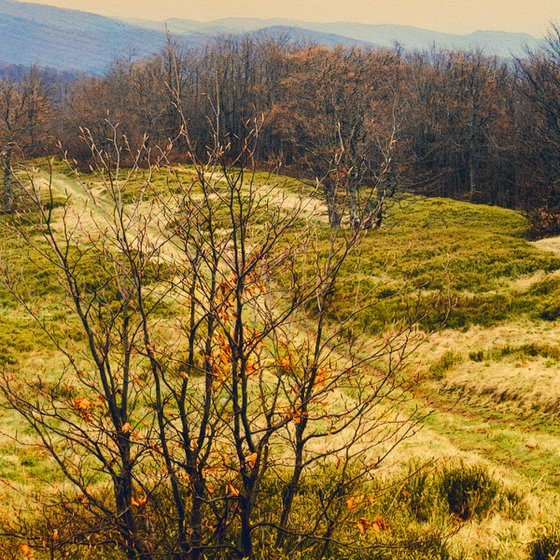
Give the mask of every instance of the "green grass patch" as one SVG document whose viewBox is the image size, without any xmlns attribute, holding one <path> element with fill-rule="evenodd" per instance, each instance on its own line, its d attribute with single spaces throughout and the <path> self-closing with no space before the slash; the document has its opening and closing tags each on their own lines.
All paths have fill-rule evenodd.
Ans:
<svg viewBox="0 0 560 560">
<path fill-rule="evenodd" d="M 530 225 L 521 214 L 509 210 L 442 199 L 410 197 L 389 208 L 385 224 L 381 230 L 369 232 L 358 253 L 349 258 L 344 267 L 337 300 L 339 310 L 343 315 L 352 312 L 344 293 L 352 293 L 358 285 L 372 305 L 363 315 L 362 323 L 369 332 L 379 332 L 394 320 L 407 320 L 415 313 L 424 328 L 430 330 L 443 327 L 459 329 L 473 325 L 490 326 L 514 316 L 525 315 L 546 320 L 553 320 L 560 315 L 560 279 L 544 280 L 524 291 L 515 292 L 508 286 L 511 281 L 543 271 L 547 273 L 560 269 L 560 258 L 537 249 L 522 236 Z M 434 298 L 434 294 L 446 294 L 443 300 Z M 448 297 L 452 305 L 450 310 L 445 301 Z"/>
<path fill-rule="evenodd" d="M 530 343 L 517 346 L 506 345 L 486 350 L 480 350 L 469 353 L 469 360 L 476 362 L 482 362 L 486 360 L 500 360 L 507 357 L 516 358 L 528 358 L 541 357 L 550 359 L 556 362 L 560 361 L 560 348 L 547 344 Z"/>
</svg>

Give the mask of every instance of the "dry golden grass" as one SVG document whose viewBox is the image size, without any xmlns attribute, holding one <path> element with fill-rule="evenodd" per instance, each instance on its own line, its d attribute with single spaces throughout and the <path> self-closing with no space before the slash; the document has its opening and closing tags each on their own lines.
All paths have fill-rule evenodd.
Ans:
<svg viewBox="0 0 560 560">
<path fill-rule="evenodd" d="M 476 325 L 460 330 L 446 329 L 433 335 L 419 347 L 410 364 L 409 372 L 423 381 L 405 407 L 417 406 L 434 411 L 414 435 L 403 443 L 384 466 L 383 475 L 390 476 L 412 460 L 443 465 L 462 460 L 469 464 L 485 463 L 499 481 L 516 489 L 526 498 L 528 517 L 518 520 L 496 513 L 460 526 L 449 544 L 455 558 L 491 559 L 506 558 L 522 560 L 533 528 L 559 514 L 560 470 L 560 362 L 553 358 L 527 354 L 522 348 L 532 345 L 560 348 L 560 329 L 555 321 L 539 321 L 526 317 L 509 317 L 488 327 Z M 36 439 L 12 411 L 0 409 L 0 520 L 19 508 L 32 513 L 38 491 L 58 491 L 66 484 L 48 457 L 35 445 Z M 71 178 L 57 173 L 53 184 L 59 196 L 71 195 L 73 203 L 69 221 L 89 229 L 96 227 L 110 208 L 99 185 L 91 191 L 98 203 L 93 206 L 91 196 Z M 17 363 L 10 366 L 16 374 L 30 378 L 40 375 L 55 377 L 63 371 L 60 359 L 51 349 L 36 348 L 20 356 Z M 494 291 L 503 293 L 524 292 L 539 283 L 559 276 L 560 270 L 535 270 L 528 274 L 504 274 Z M 293 208 L 301 203 L 302 197 L 291 188 L 265 187 L 270 196 L 270 203 Z M 451 202 L 450 222 L 461 221 L 461 208 L 466 208 L 479 227 L 485 210 Z M 309 195 L 304 201 L 307 216 L 313 216 L 321 226 L 325 221 L 325 206 Z M 560 237 L 534 242 L 536 249 L 560 255 Z M 430 369 L 447 354 L 457 357 L 443 368 L 439 379 L 430 376 Z M 445 215 L 447 206 L 443 201 L 429 203 L 428 230 L 438 211 Z M 381 246 L 371 241 L 372 252 L 384 253 L 384 244 L 391 243 L 391 231 L 383 231 Z M 421 267 L 420 256 L 414 257 L 418 242 L 406 253 L 407 265 L 412 269 L 415 257 Z M 391 275 L 378 269 L 360 275 L 365 279 Z M 11 316 L 22 311 L 10 306 L 0 308 L 0 315 Z M 465 286 L 464 294 L 477 294 L 475 281 Z M 151 243 L 157 243 L 162 231 L 153 228 Z M 499 355 L 504 347 L 521 350 Z M 500 210 L 500 219 L 507 223 L 508 213 Z M 415 224 L 404 224 L 401 228 L 413 230 Z M 335 394 L 333 398 L 351 398 L 351 395 Z M 171 252 L 166 258 L 174 262 L 177 256 Z M 328 444 L 339 444 L 342 434 Z M 435 240 L 426 234 L 426 244 Z M 482 360 L 470 358 L 482 353 Z"/>
<path fill-rule="evenodd" d="M 560 255 L 560 236 L 555 237 L 547 238 L 534 242 L 534 245 L 541 250 L 545 251 L 549 251 Z"/>
</svg>

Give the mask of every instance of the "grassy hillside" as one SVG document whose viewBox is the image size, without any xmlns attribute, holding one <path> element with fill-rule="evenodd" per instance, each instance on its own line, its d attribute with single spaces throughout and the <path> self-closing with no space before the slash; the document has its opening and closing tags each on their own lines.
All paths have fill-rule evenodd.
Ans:
<svg viewBox="0 0 560 560">
<path fill-rule="evenodd" d="M 417 382 L 405 406 L 430 411 L 419 431 L 392 454 L 386 469 L 366 490 L 377 498 L 347 505 L 358 521 L 347 526 L 367 545 L 409 542 L 408 552 L 346 551 L 345 558 L 528 559 L 535 531 L 553 524 L 560 511 L 558 496 L 560 489 L 560 360 L 560 254 L 553 243 L 531 243 L 523 237 L 528 225 L 524 217 L 513 211 L 441 199 L 409 196 L 390 202 L 381 230 L 370 232 L 342 269 L 342 281 L 337 290 L 335 316 L 344 318 L 357 306 L 343 296 L 358 287 L 361 301 L 376 304 L 360 314 L 360 324 L 369 336 L 379 336 L 402 323 L 411 323 L 428 336 L 408 361 L 407 374 Z M 25 309 L 23 303 L 42 320 L 57 324 L 61 335 L 72 340 L 78 349 L 82 343 L 62 290 L 38 253 L 2 225 L 0 260 L 10 284 L 0 284 L 0 365 L 8 374 L 26 381 L 29 392 L 70 375 L 52 343 Z M 40 515 L 38 495 L 64 489 L 66 484 L 51 460 L 38 445 L 33 431 L 23 425 L 15 412 L 2 407 L 0 443 L 0 522 L 8 520 L 18 508 L 32 522 Z M 273 203 L 289 205 L 299 193 L 308 193 L 310 206 L 319 211 L 314 218 L 318 240 L 329 238 L 322 205 L 304 185 L 288 179 Z M 74 178 L 57 170 L 53 183 L 61 200 L 70 193 L 73 206 L 83 205 Z M 91 277 L 92 287 L 102 282 L 102 266 L 94 255 L 79 263 Z M 468 507 L 454 509 L 450 491 L 458 487 L 457 480 L 467 481 Z M 97 211 L 103 212 L 106 194 L 97 175 L 86 176 L 98 202 Z M 328 471 L 306 481 L 305 492 L 317 492 L 316 484 L 328 483 Z M 25 226 L 31 240 L 41 247 L 36 224 L 30 216 Z M 135 202 L 134 180 L 128 183 L 127 203 Z M 169 185 L 163 177 L 153 181 L 154 188 L 164 191 Z M 271 179 L 264 174 L 257 179 L 265 185 Z M 366 527 L 359 519 L 376 519 Z M 71 380 L 60 389 L 72 390 Z M 188 177 L 190 169 L 179 171 Z M 271 491 L 271 507 L 276 507 Z"/>
<path fill-rule="evenodd" d="M 444 323 L 447 328 L 460 329 L 476 325 L 491 326 L 513 317 L 555 320 L 560 284 L 552 273 L 560 267 L 560 255 L 539 250 L 522 237 L 529 225 L 521 215 L 503 209 L 434 198 L 408 197 L 392 205 L 382 230 L 369 237 L 361 248 L 360 255 L 348 263 L 345 281 L 349 283 L 363 282 L 364 290 L 372 290 L 381 301 L 378 314 L 373 314 L 363 319 L 372 330 L 381 328 L 411 305 L 411 296 L 421 292 L 424 299 L 436 293 L 449 296 L 452 306 L 451 310 L 430 309 L 422 319 L 422 326 L 427 330 L 441 327 Z"/>
</svg>

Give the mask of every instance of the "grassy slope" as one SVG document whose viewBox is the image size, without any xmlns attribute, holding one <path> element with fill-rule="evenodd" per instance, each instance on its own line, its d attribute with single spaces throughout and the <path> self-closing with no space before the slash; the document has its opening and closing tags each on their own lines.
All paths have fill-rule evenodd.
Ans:
<svg viewBox="0 0 560 560">
<path fill-rule="evenodd" d="M 408 312 L 419 299 L 426 307 L 420 324 L 427 329 L 445 326 L 444 331 L 434 334 L 416 356 L 414 366 L 424 378 L 416 397 L 434 410 L 421 433 L 401 450 L 401 458 L 445 459 L 461 457 L 468 461 L 486 462 L 503 481 L 513 482 L 532 503 L 536 517 L 520 524 L 494 518 L 486 520 L 471 530 L 463 530 L 454 539 L 454 546 L 475 558 L 523 558 L 524 544 L 530 539 L 530 524 L 558 515 L 560 482 L 560 438 L 558 432 L 560 417 L 560 334 L 557 328 L 560 308 L 560 255 L 553 242 L 528 243 L 522 236 L 528 225 L 522 215 L 507 210 L 440 199 L 421 199 L 412 197 L 394 205 L 383 229 L 367 240 L 359 258 L 360 272 L 356 272 L 358 262 L 349 263 L 345 278 L 347 284 L 362 282 L 381 298 L 380 304 L 364 318 L 365 326 L 374 332 L 383 329 L 391 318 Z M 450 315 L 431 297 L 439 290 L 447 291 L 452 303 Z"/>
<path fill-rule="evenodd" d="M 415 398 L 435 409 L 424 429 L 402 449 L 398 459 L 463 457 L 469 461 L 486 461 L 500 477 L 509 478 L 530 497 L 534 513 L 541 510 L 552 516 L 557 508 L 555 497 L 560 485 L 560 438 L 556 436 L 560 414 L 560 355 L 556 320 L 560 315 L 560 255 L 539 249 L 521 236 L 527 225 L 523 217 L 512 211 L 445 200 L 410 197 L 393 204 L 381 231 L 372 233 L 345 269 L 340 294 L 358 283 L 365 297 L 378 297 L 380 303 L 361 317 L 365 327 L 373 333 L 383 330 L 394 317 L 402 317 L 419 301 L 427 306 L 420 322 L 425 329 L 439 328 L 445 316 L 444 308 L 433 307 L 435 294 L 443 290 L 453 303 L 446 330 L 433 335 L 416 356 L 413 367 L 424 379 Z M 0 285 L 0 361 L 19 372 L 54 375 L 61 367 L 48 343 L 7 290 Z M 10 411 L 1 411 L 4 436 L 0 437 L 0 489 L 4 503 L 20 501 L 28 505 L 32 491 L 43 486 L 53 475 L 49 461 L 36 448 L 20 446 L 12 436 L 31 442 L 30 433 L 19 433 L 18 420 Z M 479 549 L 496 550 L 515 559 L 534 519 L 519 524 L 493 518 L 477 524 L 475 541 L 468 527 L 457 534 L 455 546 L 467 550 L 475 557 L 487 557 Z M 25 297 L 55 319 L 65 317 L 58 287 L 46 275 L 39 275 L 14 237 L 3 236 L 2 261 L 31 285 Z M 72 183 L 70 178 L 58 175 L 61 192 Z M 339 312 L 344 315 L 347 303 L 341 296 Z M 288 192 L 298 190 L 292 180 Z M 502 537 L 510 530 L 511 538 Z"/>
</svg>

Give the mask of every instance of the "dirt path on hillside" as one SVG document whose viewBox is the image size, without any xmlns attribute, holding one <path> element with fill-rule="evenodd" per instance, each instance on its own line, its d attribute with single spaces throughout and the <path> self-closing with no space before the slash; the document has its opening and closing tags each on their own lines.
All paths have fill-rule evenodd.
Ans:
<svg viewBox="0 0 560 560">
<path fill-rule="evenodd" d="M 46 185 L 51 182 L 54 193 L 66 197 L 70 197 L 72 201 L 80 201 L 83 209 L 88 206 L 94 209 L 96 213 L 101 214 L 107 219 L 110 215 L 110 205 L 103 199 L 102 192 L 102 188 L 87 189 L 84 184 L 77 180 L 69 178 L 61 174 L 54 173 L 50 174 L 41 172 L 38 176 L 39 180 L 43 181 Z"/>
<path fill-rule="evenodd" d="M 534 285 L 546 279 L 560 276 L 560 269 L 549 272 L 545 272 L 544 270 L 540 270 L 528 276 L 524 276 L 510 281 L 508 284 L 509 289 L 516 291 L 525 291 L 530 289 Z M 560 236 L 556 237 L 547 238 L 532 242 L 530 244 L 542 251 L 553 253 L 557 256 L 560 256 Z"/>
<path fill-rule="evenodd" d="M 76 228 L 80 241 L 91 243 L 91 237 L 102 233 L 104 229 L 111 228 L 115 218 L 112 202 L 102 186 L 81 181 L 56 173 L 50 178 L 55 196 L 71 197 L 65 214 L 60 213 L 55 216 L 55 227 L 58 229 Z M 303 218 L 320 222 L 328 221 L 327 209 L 320 199 L 293 192 L 285 191 L 279 186 L 263 184 L 257 186 L 257 197 L 263 197 L 267 204 L 300 212 Z M 142 222 L 146 234 L 143 244 L 153 244 L 160 243 L 161 249 L 158 258 L 180 267 L 186 256 L 163 235 L 165 215 L 149 202 L 142 202 L 137 209 L 139 213 L 146 212 L 146 217 L 153 218 L 153 224 Z M 315 452 L 324 452 L 326 447 L 336 449 L 350 438 L 347 432 L 332 435 L 327 439 L 314 441 Z M 354 397 L 342 388 L 337 388 L 329 398 L 332 407 L 341 406 L 352 410 Z M 378 454 L 383 454 L 394 442 L 390 437 L 385 442 L 381 436 L 379 449 L 374 445 L 375 441 L 366 441 L 362 443 L 369 448 L 373 446 Z M 295 338 L 305 335 L 303 326 L 292 323 L 290 327 Z M 381 404 L 378 415 L 388 414 L 387 407 L 392 408 L 391 400 Z M 398 419 L 411 413 L 412 409 L 406 412 L 394 411 Z M 40 181 L 47 184 L 49 180 L 48 174 L 42 173 L 39 177 Z M 124 210 L 130 214 L 136 210 L 132 205 L 127 205 Z M 331 359 L 344 361 L 343 357 L 334 352 Z M 433 442 L 437 435 L 431 433 L 429 440 Z M 447 445 L 439 439 L 440 445 Z M 66 228 L 63 224 L 63 218 L 66 223 Z"/>
<path fill-rule="evenodd" d="M 297 193 L 284 190 L 281 186 L 263 185 L 262 189 L 268 189 L 267 198 L 273 203 L 284 208 L 294 210 L 299 209 L 304 217 L 312 219 L 319 222 L 328 224 L 329 220 L 328 215 L 328 210 L 326 204 L 321 199 L 313 197 L 305 196 L 301 193 Z"/>
<path fill-rule="evenodd" d="M 542 250 L 552 252 L 560 256 L 560 235 L 555 237 L 545 238 L 531 243 Z"/>
<path fill-rule="evenodd" d="M 102 235 L 104 231 L 114 228 L 115 219 L 113 203 L 107 197 L 104 187 L 100 185 L 89 186 L 77 180 L 55 173 L 49 178 L 49 174 L 45 173 L 38 176 L 46 185 L 50 181 L 55 194 L 71 198 L 64 219 L 66 226 L 81 231 L 84 242 L 91 241 L 90 236 L 97 233 Z M 178 249 L 174 247 L 165 233 L 165 218 L 162 212 L 158 212 L 152 207 L 142 208 L 142 203 L 138 208 L 130 209 L 125 208 L 125 216 L 131 220 L 131 239 L 142 239 L 138 242 L 138 249 L 148 253 L 153 247 L 161 247 L 158 258 L 168 263 L 177 264 L 179 258 L 184 258 Z M 137 220 L 131 218 L 131 212 L 142 214 L 144 209 L 149 212 L 152 218 L 151 223 L 139 223 L 139 228 L 145 228 L 145 236 L 139 230 L 140 236 L 135 238 L 134 225 Z M 56 219 L 55 227 L 63 228 L 62 219 Z"/>
</svg>

